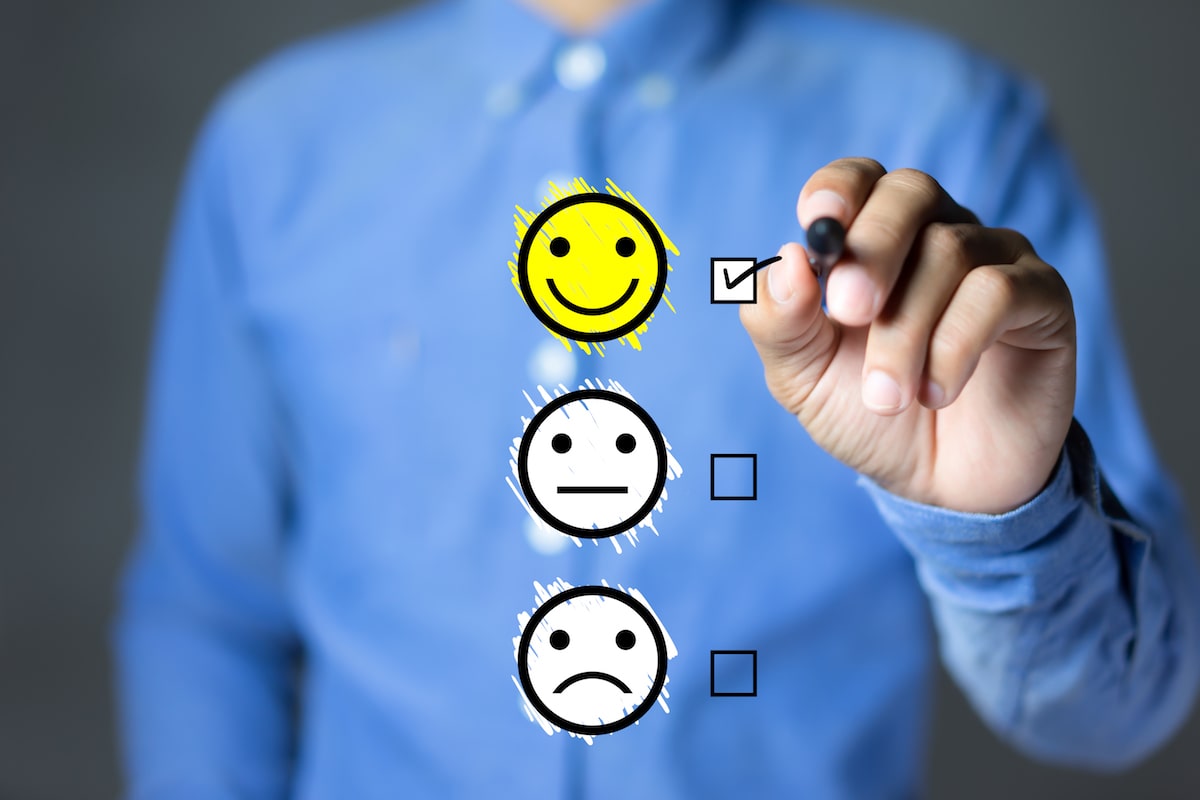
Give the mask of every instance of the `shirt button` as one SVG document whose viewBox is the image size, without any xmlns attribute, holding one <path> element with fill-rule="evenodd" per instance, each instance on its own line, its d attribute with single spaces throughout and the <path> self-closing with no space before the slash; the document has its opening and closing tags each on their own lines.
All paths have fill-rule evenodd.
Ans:
<svg viewBox="0 0 1200 800">
<path fill-rule="evenodd" d="M 593 42 L 584 41 L 574 43 L 562 50 L 558 55 L 555 62 L 555 72 L 560 85 L 569 90 L 579 90 L 586 89 L 600 79 L 606 68 L 606 57 L 602 48 Z"/>
<path fill-rule="evenodd" d="M 531 548 L 540 554 L 549 556 L 563 552 L 571 541 L 565 534 L 540 525 L 532 519 L 527 519 L 525 530 L 526 539 Z"/>
<path fill-rule="evenodd" d="M 507 117 L 513 114 L 519 107 L 523 98 L 521 88 L 516 83 L 505 83 L 494 86 L 489 90 L 485 99 L 485 108 L 492 115 L 499 118 Z"/>
<path fill-rule="evenodd" d="M 573 382 L 576 374 L 576 358 L 556 339 L 545 341 L 534 350 L 528 361 L 528 371 L 531 378 L 538 384 L 551 389 L 560 384 L 569 384 Z"/>
<path fill-rule="evenodd" d="M 650 74 L 643 77 L 638 83 L 636 89 L 636 95 L 643 106 L 650 109 L 663 107 L 671 103 L 675 96 L 676 87 L 672 79 L 660 74 Z"/>
<path fill-rule="evenodd" d="M 544 197 L 558 199 L 554 197 L 553 187 L 557 187 L 558 192 L 563 192 L 571 189 L 574 179 L 570 174 L 563 172 L 554 172 L 546 175 L 541 178 L 535 186 L 534 191 L 534 197 Z"/>
<path fill-rule="evenodd" d="M 418 331 L 409 329 L 401 329 L 393 332 L 388 343 L 389 354 L 393 362 L 400 365 L 411 365 L 419 358 L 421 347 L 420 335 Z"/>
</svg>

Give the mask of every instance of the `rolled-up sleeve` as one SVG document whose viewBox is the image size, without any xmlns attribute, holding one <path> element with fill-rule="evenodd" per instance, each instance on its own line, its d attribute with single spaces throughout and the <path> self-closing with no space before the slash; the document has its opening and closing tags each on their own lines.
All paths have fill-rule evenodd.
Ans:
<svg viewBox="0 0 1200 800">
<path fill-rule="evenodd" d="M 946 666 L 989 725 L 1023 751 L 1044 759 L 1105 770 L 1134 764 L 1160 744 L 1188 717 L 1200 680 L 1200 573 L 1179 493 L 1157 459 L 1140 414 L 1113 311 L 1104 251 L 1092 207 L 1054 134 L 1041 92 L 996 70 L 986 70 L 970 114 L 950 120 L 940 141 L 958 143 L 935 156 L 953 178 L 947 188 L 988 225 L 1016 229 L 1028 237 L 1042 258 L 1063 273 L 1074 298 L 1078 344 L 1076 419 L 1054 475 L 1041 493 L 1022 507 L 998 516 L 967 514 L 911 503 L 863 480 L 887 523 L 914 556 L 921 583 L 929 596 Z"/>
</svg>

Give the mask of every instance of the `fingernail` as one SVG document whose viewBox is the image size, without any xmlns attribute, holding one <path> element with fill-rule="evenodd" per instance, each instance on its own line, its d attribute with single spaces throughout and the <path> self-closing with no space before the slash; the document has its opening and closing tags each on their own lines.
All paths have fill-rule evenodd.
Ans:
<svg viewBox="0 0 1200 800">
<path fill-rule="evenodd" d="M 802 226 L 807 229 L 815 220 L 827 217 L 832 217 L 844 223 L 848 214 L 848 207 L 846 201 L 834 191 L 826 189 L 821 189 L 810 195 L 805 202 L 800 221 Z"/>
<path fill-rule="evenodd" d="M 787 277 L 783 273 L 784 261 L 779 261 L 770 265 L 767 269 L 767 283 L 769 292 L 773 300 L 777 303 L 784 303 L 791 299 L 793 293 L 793 289 Z"/>
<path fill-rule="evenodd" d="M 880 370 L 872 370 L 866 377 L 863 384 L 862 394 L 864 403 L 871 409 L 883 411 L 891 411 L 899 409 L 901 404 L 901 394 L 899 385 L 892 377 Z"/>
<path fill-rule="evenodd" d="M 939 385 L 931 380 L 926 380 L 924 387 L 924 393 L 927 407 L 941 408 L 945 398 L 945 392 Z"/>
<path fill-rule="evenodd" d="M 850 325 L 863 325 L 871 321 L 875 316 L 879 299 L 876 287 L 864 268 L 851 264 L 837 266 L 829 275 L 826 288 L 826 298 L 829 312 L 838 320 Z"/>
</svg>

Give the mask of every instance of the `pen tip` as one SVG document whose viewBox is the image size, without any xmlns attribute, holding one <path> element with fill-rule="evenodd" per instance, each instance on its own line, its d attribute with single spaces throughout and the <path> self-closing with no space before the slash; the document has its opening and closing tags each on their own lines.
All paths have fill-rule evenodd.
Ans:
<svg viewBox="0 0 1200 800">
<path fill-rule="evenodd" d="M 836 219 L 825 217 L 816 220 L 810 225 L 806 233 L 807 244 L 810 251 L 816 254 L 825 256 L 840 255 L 844 246 L 845 230 L 841 223 Z"/>
</svg>

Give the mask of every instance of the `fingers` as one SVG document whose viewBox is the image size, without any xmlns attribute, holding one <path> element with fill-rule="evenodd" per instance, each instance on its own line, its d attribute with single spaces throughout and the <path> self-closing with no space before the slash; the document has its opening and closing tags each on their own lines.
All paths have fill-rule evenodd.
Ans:
<svg viewBox="0 0 1200 800">
<path fill-rule="evenodd" d="M 836 219 L 848 228 L 855 216 L 862 207 L 876 182 L 887 173 L 879 162 L 865 158 L 847 158 L 834 161 L 814 174 L 801 190 L 797 205 L 797 216 L 801 226 L 806 229 L 817 219 L 827 217 Z"/>
<path fill-rule="evenodd" d="M 1012 264 L 982 266 L 970 271 L 962 280 L 931 334 L 926 362 L 922 404 L 930 408 L 943 408 L 956 400 L 974 373 L 985 351 L 998 342 L 1024 350 L 1045 350 L 1070 347 L 1074 341 L 1074 315 L 1069 291 L 1061 276 L 1028 250 Z"/>
<path fill-rule="evenodd" d="M 821 287 L 808 265 L 806 255 L 800 244 L 788 243 L 779 250 L 780 260 L 758 274 L 757 303 L 740 305 L 740 317 L 763 362 L 767 385 L 781 404 L 790 409 L 798 407 L 819 378 L 832 355 L 836 341 L 834 326 L 821 310 Z"/>
<path fill-rule="evenodd" d="M 976 225 L 932 223 L 920 232 L 886 305 L 869 328 L 863 364 L 863 402 L 870 409 L 882 414 L 893 414 L 905 410 L 916 398 L 927 399 L 922 393 L 922 380 L 931 332 L 968 273 L 979 264 L 1008 263 L 1021 256 L 1023 239 L 1010 232 L 989 230 Z"/>
<path fill-rule="evenodd" d="M 862 401 L 879 415 L 899 414 L 917 401 L 929 408 L 942 408 L 957 399 L 987 349 L 999 342 L 1028 350 L 1072 344 L 1075 327 L 1070 297 L 1060 276 L 1037 257 L 1027 240 L 1014 231 L 984 228 L 970 211 L 958 205 L 932 177 L 914 170 L 887 171 L 876 161 L 858 158 L 837 160 L 815 173 L 800 192 L 796 215 L 805 229 L 821 217 L 833 217 L 846 228 L 846 252 L 827 277 L 825 295 L 828 317 L 820 312 L 819 287 L 807 270 L 799 270 L 804 255 L 795 244 L 784 248 L 790 256 L 773 267 L 763 286 L 785 279 L 794 293 L 742 308 L 742 319 L 763 358 L 772 392 L 791 409 L 809 393 L 844 336 L 840 326 L 868 327 L 865 337 L 851 337 L 862 344 Z"/>
<path fill-rule="evenodd" d="M 830 316 L 844 324 L 857 327 L 868 324 L 883 310 L 900 276 L 908 254 L 922 229 L 933 221 L 954 222 L 975 221 L 973 215 L 956 204 L 932 177 L 914 170 L 898 170 L 887 174 L 878 162 L 867 159 L 841 159 L 816 172 L 802 190 L 796 212 L 802 226 L 807 227 L 816 219 L 829 215 L 846 226 L 846 255 L 830 274 L 826 285 L 826 301 Z"/>
</svg>

